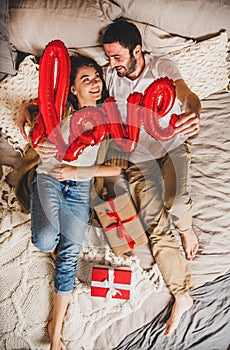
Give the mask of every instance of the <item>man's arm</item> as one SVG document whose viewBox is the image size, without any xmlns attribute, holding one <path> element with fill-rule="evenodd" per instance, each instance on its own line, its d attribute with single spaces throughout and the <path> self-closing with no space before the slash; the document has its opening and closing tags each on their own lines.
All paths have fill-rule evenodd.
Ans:
<svg viewBox="0 0 230 350">
<path fill-rule="evenodd" d="M 201 107 L 200 99 L 196 94 L 191 91 L 183 79 L 175 81 L 177 97 L 182 104 L 184 111 L 179 117 L 179 118 L 175 125 L 176 126 L 175 133 L 178 134 L 182 134 L 188 137 L 196 134 L 199 130 Z"/>
</svg>

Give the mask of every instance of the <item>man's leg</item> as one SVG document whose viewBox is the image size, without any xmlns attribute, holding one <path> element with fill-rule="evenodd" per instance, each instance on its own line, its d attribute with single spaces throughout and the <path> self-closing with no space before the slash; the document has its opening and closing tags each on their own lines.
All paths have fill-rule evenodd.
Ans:
<svg viewBox="0 0 230 350">
<path fill-rule="evenodd" d="M 170 225 L 167 213 L 163 205 L 163 187 L 161 170 L 158 161 L 152 161 L 130 166 L 127 171 L 130 187 L 130 191 L 137 207 L 140 211 L 145 225 L 148 231 L 152 253 L 167 286 L 171 292 L 175 297 L 175 301 L 170 318 L 168 319 L 165 334 L 168 335 L 178 326 L 180 319 L 184 312 L 188 310 L 194 302 L 188 293 L 192 286 L 192 279 L 188 264 L 181 251 L 178 243 L 176 239 L 169 229 Z"/>
<path fill-rule="evenodd" d="M 191 154 L 190 145 L 188 140 L 177 148 L 162 158 L 162 162 L 161 164 L 164 181 L 164 206 L 169 214 L 176 229 L 179 232 L 187 260 L 192 260 L 196 255 L 198 248 L 198 241 L 192 227 L 192 201 L 190 196 L 189 175 L 189 171 Z"/>
</svg>

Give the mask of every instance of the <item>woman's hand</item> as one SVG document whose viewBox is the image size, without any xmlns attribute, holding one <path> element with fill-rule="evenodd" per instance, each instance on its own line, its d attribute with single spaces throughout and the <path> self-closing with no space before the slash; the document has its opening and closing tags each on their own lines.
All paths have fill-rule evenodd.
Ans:
<svg viewBox="0 0 230 350">
<path fill-rule="evenodd" d="M 78 167 L 72 166 L 65 164 L 60 164 L 60 166 L 56 166 L 48 173 L 57 180 L 59 181 L 72 180 L 77 180 L 77 173 Z"/>
<path fill-rule="evenodd" d="M 118 176 L 121 172 L 121 168 L 117 166 L 104 165 L 96 166 L 84 166 L 86 167 L 81 166 L 79 167 L 75 166 L 71 166 L 67 164 L 60 164 L 59 166 L 55 166 L 49 173 L 50 175 L 59 181 L 71 180 L 75 180 L 77 181 L 79 180 L 84 181 L 84 179 L 88 179 L 94 177 L 99 177 Z"/>
<path fill-rule="evenodd" d="M 43 162 L 47 162 L 54 158 L 57 152 L 57 149 L 55 145 L 45 140 L 43 140 L 43 141 L 39 143 L 35 149 L 35 150 L 38 154 Z"/>
<path fill-rule="evenodd" d="M 33 118 L 32 115 L 33 112 L 38 112 L 38 107 L 33 103 L 25 103 L 27 104 L 23 104 L 19 110 L 18 116 L 17 119 L 17 124 L 24 139 L 28 142 L 28 136 L 26 133 L 25 127 L 27 123 L 30 127 L 31 126 Z"/>
</svg>

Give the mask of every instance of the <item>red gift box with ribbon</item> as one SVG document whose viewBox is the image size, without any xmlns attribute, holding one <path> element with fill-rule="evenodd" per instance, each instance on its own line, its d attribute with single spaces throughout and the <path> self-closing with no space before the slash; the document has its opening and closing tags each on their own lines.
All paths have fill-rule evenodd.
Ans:
<svg viewBox="0 0 230 350">
<path fill-rule="evenodd" d="M 108 240 L 112 249 L 116 255 L 120 255 L 125 253 L 141 245 L 146 244 L 148 240 L 143 226 L 141 221 L 136 210 L 135 206 L 129 193 L 126 193 L 121 195 L 103 202 L 103 203 L 96 206 L 94 208 Z"/>
<path fill-rule="evenodd" d="M 122 267 L 113 268 L 109 266 L 99 265 L 93 267 L 92 273 L 91 290 L 91 296 L 98 297 L 109 298 L 122 299 L 126 299 L 126 300 L 130 299 L 131 287 L 131 281 L 132 273 L 130 268 Z"/>
</svg>

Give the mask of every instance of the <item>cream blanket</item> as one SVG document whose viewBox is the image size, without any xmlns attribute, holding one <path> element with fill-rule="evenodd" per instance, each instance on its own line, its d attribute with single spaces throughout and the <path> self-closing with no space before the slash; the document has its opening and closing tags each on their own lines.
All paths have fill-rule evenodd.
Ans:
<svg viewBox="0 0 230 350">
<path fill-rule="evenodd" d="M 0 349 L 48 349 L 48 339 L 46 329 L 47 322 L 51 318 L 54 262 L 48 255 L 37 250 L 30 242 L 31 235 L 30 230 L 30 216 L 20 213 L 18 203 L 13 201 L 13 193 L 4 181 L 3 176 L 1 198 L 8 196 L 9 201 L 4 200 L 5 205 L 2 209 L 0 252 L 1 278 L 0 285 L 0 297 L 1 325 L 2 333 L 0 339 Z M 130 257 L 124 258 L 115 256 L 105 240 L 101 229 L 89 226 L 86 235 L 79 261 L 75 287 L 71 303 L 66 317 L 63 335 L 64 348 L 70 350 L 83 349 L 87 350 L 94 349 L 94 342 L 100 333 L 116 321 L 137 310 L 152 291 L 160 291 L 163 281 L 155 264 L 149 273 L 143 271 L 137 259 Z M 132 270 L 132 296 L 130 300 L 125 300 L 97 298 L 90 296 L 90 287 L 92 266 L 96 264 L 104 264 L 114 266 L 130 266 Z M 4 176 L 10 170 L 4 167 Z"/>
<path fill-rule="evenodd" d="M 143 271 L 137 258 L 116 258 L 106 243 L 101 230 L 89 226 L 80 256 L 75 288 L 65 321 L 63 336 L 64 350 L 108 350 L 108 342 L 95 348 L 93 343 L 103 344 L 104 335 L 108 332 L 111 347 L 119 342 L 116 332 L 118 322 L 122 327 L 121 338 L 130 332 L 129 326 L 132 314 L 139 310 L 141 315 L 143 307 L 148 308 L 147 299 L 155 291 L 161 291 L 162 279 L 156 266 L 148 273 Z M 9 350 L 18 349 L 45 350 L 49 348 L 49 341 L 46 328 L 47 322 L 51 317 L 54 264 L 51 258 L 35 249 L 30 241 L 30 216 L 20 213 L 18 204 L 14 198 L 14 191 L 5 183 L 5 178 L 10 169 L 4 166 L 4 174 L 1 180 L 0 245 L 0 264 L 1 268 L 0 281 L 0 348 Z M 200 242 L 200 249 L 197 257 L 191 265 L 196 285 L 201 285 L 226 272 L 229 266 L 229 229 L 230 225 L 229 214 L 230 205 L 229 178 L 229 124 L 228 117 L 230 113 L 229 93 L 221 92 L 210 97 L 203 102 L 204 110 L 201 119 L 201 132 L 193 139 L 192 162 L 192 194 L 194 202 L 194 227 Z M 24 101 L 36 97 L 37 69 L 32 57 L 28 56 L 21 65 L 18 76 L 8 79 L 4 86 L 7 93 L 1 95 L 2 130 L 16 149 L 23 153 L 25 144 L 18 131 L 15 120 L 19 105 Z M 130 301 L 108 300 L 90 297 L 90 288 L 91 270 L 94 263 L 108 264 L 114 266 L 129 265 L 133 272 L 133 291 Z M 137 318 L 133 327 L 138 328 L 140 325 Z M 145 321 L 153 316 L 146 313 Z M 160 302 L 163 293 L 158 293 Z M 16 104 L 10 105 L 12 98 Z"/>
</svg>

